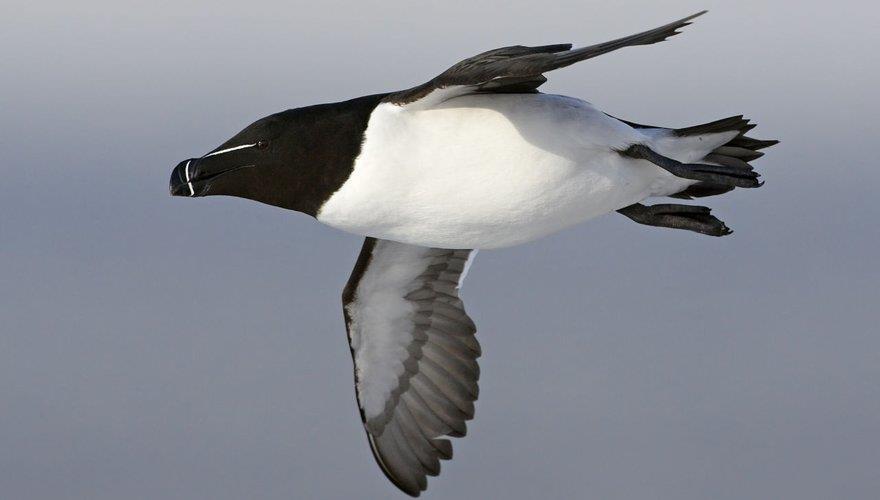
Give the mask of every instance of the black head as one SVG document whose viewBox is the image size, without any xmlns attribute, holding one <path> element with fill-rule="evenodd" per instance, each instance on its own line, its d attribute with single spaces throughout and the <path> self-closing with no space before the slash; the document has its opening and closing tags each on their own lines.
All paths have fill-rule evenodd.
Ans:
<svg viewBox="0 0 880 500">
<path fill-rule="evenodd" d="M 315 216 L 320 207 L 345 181 L 351 172 L 354 160 L 359 153 L 364 131 L 371 112 L 383 95 L 364 97 L 340 103 L 318 105 L 281 112 L 258 120 L 212 151 L 199 158 L 193 158 L 182 161 L 172 171 L 170 185 L 171 196 L 197 197 L 213 195 L 225 195 L 245 198 Z"/>
</svg>

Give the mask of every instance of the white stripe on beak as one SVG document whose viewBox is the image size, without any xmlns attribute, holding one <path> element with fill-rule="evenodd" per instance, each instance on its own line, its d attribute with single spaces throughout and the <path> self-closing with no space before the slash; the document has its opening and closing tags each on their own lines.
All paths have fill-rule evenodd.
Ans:
<svg viewBox="0 0 880 500">
<path fill-rule="evenodd" d="M 185 168 L 185 175 L 187 184 L 190 190 L 190 196 L 194 196 L 194 189 L 190 181 L 191 176 L 190 178 L 189 168 L 191 161 L 192 160 L 188 160 L 186 165 Z"/>
</svg>

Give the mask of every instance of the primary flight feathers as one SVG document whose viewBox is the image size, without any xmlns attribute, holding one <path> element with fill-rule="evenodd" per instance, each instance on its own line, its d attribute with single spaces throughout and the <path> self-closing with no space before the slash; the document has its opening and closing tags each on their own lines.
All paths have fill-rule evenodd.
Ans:
<svg viewBox="0 0 880 500">
<path fill-rule="evenodd" d="M 482 351 L 474 335 L 476 329 L 457 294 L 471 251 L 427 248 L 371 238 L 367 238 L 343 295 L 343 306 L 355 370 L 356 395 L 369 443 L 378 464 L 389 479 L 407 493 L 416 494 L 427 487 L 426 476 L 436 476 L 440 470 L 439 460 L 452 458 L 452 446 L 447 438 L 465 436 L 466 422 L 474 417 L 474 402 L 478 395 L 479 368 L 476 361 Z"/>
<path fill-rule="evenodd" d="M 387 96 L 386 101 L 405 105 L 421 98 L 436 90 L 456 86 L 476 86 L 477 90 L 497 92 L 535 90 L 547 80 L 541 74 L 557 69 L 625 47 L 658 43 L 679 33 L 677 30 L 690 24 L 691 20 L 706 13 L 705 10 L 674 22 L 651 30 L 610 41 L 573 50 L 571 44 L 558 44 L 532 47 L 522 46 L 512 46 L 491 50 L 461 61 L 425 84 Z"/>
</svg>

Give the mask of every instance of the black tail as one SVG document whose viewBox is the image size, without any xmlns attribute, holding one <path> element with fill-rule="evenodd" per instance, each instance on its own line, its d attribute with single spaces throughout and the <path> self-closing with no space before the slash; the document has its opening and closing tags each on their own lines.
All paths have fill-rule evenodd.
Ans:
<svg viewBox="0 0 880 500">
<path fill-rule="evenodd" d="M 672 130 L 678 136 L 683 137 L 737 131 L 738 135 L 725 144 L 717 148 L 705 157 L 703 161 L 727 166 L 752 169 L 750 162 L 764 155 L 760 150 L 777 144 L 779 140 L 759 140 L 744 135 L 756 126 L 740 115 L 704 124 Z M 700 182 L 670 197 L 689 199 L 716 195 L 725 193 L 733 189 L 733 186 L 717 184 L 706 182 Z"/>
</svg>

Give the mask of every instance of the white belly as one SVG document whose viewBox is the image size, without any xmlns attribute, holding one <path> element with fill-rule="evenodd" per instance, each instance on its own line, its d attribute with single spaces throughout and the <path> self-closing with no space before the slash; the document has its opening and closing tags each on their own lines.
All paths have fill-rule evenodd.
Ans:
<svg viewBox="0 0 880 500">
<path fill-rule="evenodd" d="M 382 103 L 371 115 L 362 149 L 349 179 L 322 207 L 317 217 L 320 222 L 349 232 L 424 246 L 450 248 L 497 248 L 530 241 L 597 216 L 643 200 L 673 178 L 649 163 L 625 158 L 615 151 L 649 139 L 636 130 L 611 118 L 584 101 L 566 97 L 540 94 L 484 94 L 458 97 L 431 109 L 416 111 Z"/>
</svg>

